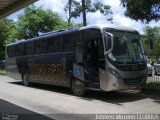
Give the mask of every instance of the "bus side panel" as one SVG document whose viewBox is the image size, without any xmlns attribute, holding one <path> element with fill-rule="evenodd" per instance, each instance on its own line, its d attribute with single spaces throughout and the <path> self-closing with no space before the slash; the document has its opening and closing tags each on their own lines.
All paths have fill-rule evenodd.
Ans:
<svg viewBox="0 0 160 120">
<path fill-rule="evenodd" d="M 73 52 L 67 52 L 69 53 L 64 53 L 62 54 L 62 58 L 65 59 L 66 63 L 66 66 L 67 76 L 68 83 L 69 85 L 73 76 Z"/>
<path fill-rule="evenodd" d="M 17 57 L 16 60 L 16 64 L 18 69 L 18 73 L 21 75 L 21 79 L 24 79 L 22 78 L 24 73 L 29 71 L 29 67 L 28 63 L 29 65 L 29 60 L 35 59 L 34 58 L 34 56 L 25 56 L 21 57 Z"/>
<path fill-rule="evenodd" d="M 69 86 L 69 82 L 71 75 L 72 77 L 73 61 L 73 53 L 67 53 L 63 54 L 59 53 L 54 53 L 56 54 L 41 55 L 37 55 L 33 57 L 30 56 L 22 57 L 17 58 L 17 64 L 19 73 L 23 74 L 25 72 L 30 72 L 32 77 L 31 78 L 31 82 L 45 83 L 50 84 L 60 85 L 65 86 Z"/>
<path fill-rule="evenodd" d="M 7 58 L 6 61 L 6 71 L 8 76 L 17 80 L 21 80 L 22 79 L 21 75 L 19 71 L 19 69 L 17 65 L 17 59 L 14 57 L 10 57 L 12 58 Z"/>
</svg>

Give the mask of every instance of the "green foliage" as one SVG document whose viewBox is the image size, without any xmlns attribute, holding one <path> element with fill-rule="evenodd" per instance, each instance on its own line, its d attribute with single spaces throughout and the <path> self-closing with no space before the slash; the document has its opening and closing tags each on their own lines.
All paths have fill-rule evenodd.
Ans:
<svg viewBox="0 0 160 120">
<path fill-rule="evenodd" d="M 147 82 L 146 86 L 142 87 L 141 91 L 142 89 L 142 92 L 152 94 L 160 95 L 160 83 L 152 82 L 148 83 Z"/>
<path fill-rule="evenodd" d="M 68 12 L 68 19 L 67 17 L 68 23 L 70 23 L 71 18 L 78 18 L 76 17 L 80 16 L 81 10 L 82 9 L 80 3 L 74 0 L 68 0 L 67 4 L 65 6 L 64 10 L 67 14 Z"/>
<path fill-rule="evenodd" d="M 139 20 L 147 22 L 147 23 L 151 21 L 152 20 L 156 20 L 156 21 L 160 20 L 160 0 L 121 0 L 121 2 L 124 8 L 125 6 L 126 10 L 125 15 L 135 20 Z"/>
<path fill-rule="evenodd" d="M 72 28 L 82 27 L 84 25 L 82 24 L 77 24 L 65 22 L 62 22 L 61 24 L 54 27 L 55 30 L 65 29 Z"/>
<path fill-rule="evenodd" d="M 80 24 L 73 24 L 74 29 L 75 28 L 78 28 L 83 27 L 83 23 L 78 23 Z"/>
<path fill-rule="evenodd" d="M 62 22 L 62 23 L 54 27 L 55 30 L 65 29 L 70 28 L 74 25 L 71 23 L 66 22 Z"/>
<path fill-rule="evenodd" d="M 111 8 L 109 5 L 101 4 L 103 3 L 99 2 L 92 3 L 91 0 L 85 0 L 85 11 L 86 13 L 90 12 L 93 13 L 97 11 L 101 11 L 99 12 L 106 16 L 108 15 L 109 17 L 107 17 L 108 22 L 109 21 L 112 21 L 111 15 L 110 17 L 109 15 L 112 14 L 110 7 Z M 68 1 L 64 9 L 66 13 L 69 13 L 68 18 L 68 22 L 70 22 L 71 18 L 76 18 L 80 16 L 83 10 L 82 11 L 83 6 L 82 8 L 82 3 L 75 0 L 68 0 Z"/>
<path fill-rule="evenodd" d="M 147 26 L 144 31 L 144 35 L 149 37 L 152 38 L 153 42 L 153 50 L 150 50 L 149 47 L 149 43 L 147 38 L 142 38 L 142 42 L 144 46 L 144 48 L 147 54 L 148 55 L 154 60 L 158 59 L 158 58 L 160 55 L 160 28 L 158 27 L 152 27 L 154 28 Z"/>
<path fill-rule="evenodd" d="M 0 69 L 0 75 L 6 75 L 6 71 L 4 69 Z"/>
<path fill-rule="evenodd" d="M 7 40 L 5 40 L 5 45 L 7 45 L 7 44 L 15 42 L 17 39 L 18 41 L 17 36 L 17 31 L 18 33 L 17 28 L 17 27 L 16 25 L 14 29 L 10 29 L 10 34 L 8 36 Z"/>
<path fill-rule="evenodd" d="M 0 22 L 0 60 L 3 59 L 4 59 L 5 55 L 4 56 L 5 46 L 5 42 L 7 41 L 9 36 L 10 36 L 12 29 L 13 31 L 15 27 L 15 23 L 11 20 L 5 19 L 1 19 Z"/>
<path fill-rule="evenodd" d="M 13 20 L 4 19 L 0 20 L 0 59 L 4 59 L 4 57 L 5 45 L 21 39 L 26 39 L 36 37 L 40 35 L 41 34 L 55 30 L 64 29 L 68 28 L 81 26 L 81 24 L 67 23 L 67 22 L 62 20 L 60 16 L 56 13 L 55 13 L 50 10 L 45 10 L 41 7 L 31 6 L 24 9 L 24 14 L 20 15 L 17 22 L 11 21 Z"/>
<path fill-rule="evenodd" d="M 6 39 L 4 43 L 7 44 L 15 41 L 18 40 L 31 38 L 39 36 L 41 34 L 55 30 L 64 29 L 74 27 L 80 26 L 78 25 L 73 23 L 69 23 L 69 25 L 65 20 L 64 22 L 60 16 L 56 13 L 55 13 L 50 10 L 45 10 L 41 7 L 31 6 L 30 7 L 26 7 L 24 10 L 24 14 L 23 14 L 18 17 L 18 21 L 8 28 L 8 27 L 8 23 L 5 23 L 7 26 L 2 26 L 4 24 L 1 24 L 1 28 L 5 27 L 9 32 L 8 32 L 1 30 L 2 31 L 5 33 L 5 34 L 3 34 L 3 33 L 0 34 L 4 35 L 6 36 L 5 40 Z M 5 35 L 7 34 L 7 36 Z M 9 25 L 10 26 L 10 23 Z"/>
<path fill-rule="evenodd" d="M 36 37 L 43 33 L 48 32 L 54 30 L 54 27 L 61 24 L 62 22 L 62 20 L 57 13 L 54 13 L 50 10 L 45 10 L 41 8 L 43 7 L 30 6 L 32 7 L 29 7 L 25 8 L 24 13 L 24 14 L 19 16 L 19 18 L 17 32 L 16 34 L 18 39 L 26 39 Z"/>
</svg>

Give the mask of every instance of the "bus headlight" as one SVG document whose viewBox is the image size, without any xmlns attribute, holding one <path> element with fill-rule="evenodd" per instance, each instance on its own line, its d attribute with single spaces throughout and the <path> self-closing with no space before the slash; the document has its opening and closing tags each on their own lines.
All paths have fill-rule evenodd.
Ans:
<svg viewBox="0 0 160 120">
<path fill-rule="evenodd" d="M 108 68 L 108 70 L 110 73 L 118 78 L 121 78 L 120 74 L 114 69 L 112 68 Z"/>
</svg>

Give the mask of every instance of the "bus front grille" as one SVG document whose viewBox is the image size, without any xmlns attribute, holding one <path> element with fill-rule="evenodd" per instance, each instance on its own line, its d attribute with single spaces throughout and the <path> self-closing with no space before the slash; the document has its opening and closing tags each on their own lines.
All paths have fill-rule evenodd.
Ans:
<svg viewBox="0 0 160 120">
<path fill-rule="evenodd" d="M 138 77 L 140 78 L 134 78 L 136 79 L 130 78 L 132 79 L 126 78 L 128 79 L 123 79 L 125 85 L 141 85 L 143 80 L 143 77 Z"/>
</svg>

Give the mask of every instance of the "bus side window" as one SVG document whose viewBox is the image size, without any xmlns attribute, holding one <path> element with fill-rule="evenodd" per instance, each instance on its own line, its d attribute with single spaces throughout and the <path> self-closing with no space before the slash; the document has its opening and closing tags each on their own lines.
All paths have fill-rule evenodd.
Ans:
<svg viewBox="0 0 160 120">
<path fill-rule="evenodd" d="M 24 52 L 25 50 L 25 55 L 33 55 L 34 53 L 34 42 L 30 42 L 32 43 L 26 43 L 25 45 L 25 49 Z"/>
<path fill-rule="evenodd" d="M 99 57 L 101 58 L 103 54 L 104 56 L 102 39 L 100 31 L 96 29 L 92 29 L 90 30 L 86 30 L 82 32 L 82 38 L 84 42 L 84 53 L 86 54 L 87 53 L 87 49 L 89 46 L 88 47 L 89 43 L 90 39 L 92 42 L 94 39 L 95 43 L 99 46 Z"/>
<path fill-rule="evenodd" d="M 83 51 L 84 49 L 83 56 L 83 60 L 85 64 L 86 65 L 93 66 L 97 66 L 101 68 L 104 68 L 105 61 L 104 58 L 105 60 L 104 54 L 104 50 L 102 36 L 100 30 L 94 29 L 89 29 L 91 30 L 86 30 L 82 31 L 82 38 L 84 42 L 82 43 L 84 43 L 83 47 L 84 47 Z M 92 65 L 91 63 L 92 61 Z"/>
<path fill-rule="evenodd" d="M 71 41 L 71 35 L 70 34 L 68 35 L 64 35 L 63 38 L 63 52 L 68 52 L 73 51 L 73 41 Z"/>
<path fill-rule="evenodd" d="M 61 52 L 61 36 L 56 36 L 58 37 L 53 37 L 48 39 L 47 45 L 48 49 L 47 51 L 48 53 L 52 53 Z"/>
<path fill-rule="evenodd" d="M 99 59 L 105 59 L 104 56 L 104 49 L 102 37 L 100 37 L 98 38 L 99 50 Z"/>
<path fill-rule="evenodd" d="M 7 49 L 8 57 L 14 57 L 15 55 L 15 46 L 8 46 Z"/>
<path fill-rule="evenodd" d="M 74 62 L 80 64 L 82 63 L 82 59 L 83 47 L 81 40 L 80 32 L 76 32 L 71 34 L 71 38 L 72 46 L 71 44 L 72 50 L 73 52 L 74 50 Z"/>
<path fill-rule="evenodd" d="M 78 64 L 81 64 L 83 61 L 82 62 L 83 58 L 83 47 L 82 43 L 78 42 L 76 45 L 76 49 L 74 55 L 74 62 Z"/>
<path fill-rule="evenodd" d="M 76 33 L 71 34 L 71 38 L 72 46 L 71 46 L 73 50 L 75 49 L 76 45 L 76 43 L 80 43 L 81 42 L 80 39 L 80 32 L 74 32 Z"/>
<path fill-rule="evenodd" d="M 22 44 L 20 45 L 16 45 L 16 56 L 23 56 L 24 54 L 24 45 Z"/>
<path fill-rule="evenodd" d="M 35 53 L 38 54 L 45 54 L 46 52 L 46 40 L 39 40 L 41 41 L 36 41 L 35 46 Z"/>
</svg>

